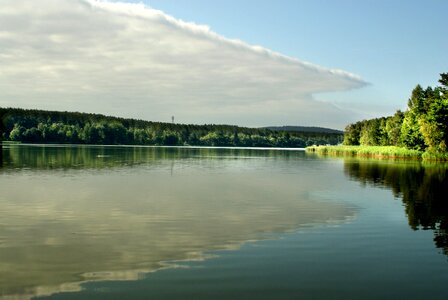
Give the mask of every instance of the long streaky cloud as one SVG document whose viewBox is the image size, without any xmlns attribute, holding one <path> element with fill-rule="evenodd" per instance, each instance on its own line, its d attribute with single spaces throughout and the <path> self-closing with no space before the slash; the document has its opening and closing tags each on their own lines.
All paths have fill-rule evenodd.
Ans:
<svg viewBox="0 0 448 300">
<path fill-rule="evenodd" d="M 332 105 L 314 100 L 312 94 L 348 90 L 364 86 L 365 82 L 360 77 L 345 71 L 326 68 L 283 55 L 262 47 L 250 45 L 242 41 L 226 38 L 214 32 L 207 26 L 183 21 L 141 4 L 121 3 L 93 0 L 1 0 L 0 11 L 0 106 L 5 106 L 93 112 L 162 121 L 176 115 L 179 121 L 191 123 L 230 123 L 242 125 L 298 124 L 338 125 L 346 114 Z M 324 113 L 325 121 L 320 120 Z"/>
</svg>

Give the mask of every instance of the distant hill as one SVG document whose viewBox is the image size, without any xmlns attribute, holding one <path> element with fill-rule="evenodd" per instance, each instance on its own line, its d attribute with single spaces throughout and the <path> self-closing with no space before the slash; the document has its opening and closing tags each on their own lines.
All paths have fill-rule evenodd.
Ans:
<svg viewBox="0 0 448 300">
<path fill-rule="evenodd" d="M 319 127 L 296 126 L 271 126 L 269 127 L 263 127 L 263 129 L 267 129 L 277 131 L 299 132 L 320 133 L 326 133 L 343 134 L 343 131 L 338 130 L 334 129 Z"/>
</svg>

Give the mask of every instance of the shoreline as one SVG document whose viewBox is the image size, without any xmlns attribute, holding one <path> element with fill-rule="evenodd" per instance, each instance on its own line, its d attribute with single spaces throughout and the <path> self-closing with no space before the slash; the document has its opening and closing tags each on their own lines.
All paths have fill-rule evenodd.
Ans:
<svg viewBox="0 0 448 300">
<path fill-rule="evenodd" d="M 321 155 L 359 157 L 371 158 L 380 160 L 384 159 L 397 160 L 436 161 L 441 161 L 443 162 L 448 161 L 448 153 L 433 153 L 414 150 L 404 148 L 395 146 L 342 146 L 310 146 L 305 148 L 305 151 L 309 153 L 316 153 Z"/>
<path fill-rule="evenodd" d="M 121 144 L 84 144 L 44 143 L 24 143 L 7 141 L 3 141 L 3 146 L 10 146 L 12 145 L 17 146 L 52 147 L 59 148 L 68 147 L 119 147 L 124 148 L 128 147 L 137 148 L 171 148 L 194 149 L 213 149 L 246 150 L 263 150 L 286 151 L 306 151 L 306 148 L 298 147 L 299 148 L 289 147 L 254 147 L 232 146 L 211 146 L 189 145 L 143 145 Z"/>
</svg>

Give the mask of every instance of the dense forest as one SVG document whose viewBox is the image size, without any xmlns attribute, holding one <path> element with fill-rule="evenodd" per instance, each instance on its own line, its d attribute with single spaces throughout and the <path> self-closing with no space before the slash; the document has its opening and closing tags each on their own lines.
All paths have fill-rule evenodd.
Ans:
<svg viewBox="0 0 448 300">
<path fill-rule="evenodd" d="M 132 119 L 127 119 L 96 114 L 91 114 L 75 112 L 64 112 L 20 109 L 16 108 L 0 108 L 0 135 L 3 140 L 30 143 L 58 143 L 118 145 L 116 144 L 153 145 L 232 146 L 255 147 L 303 147 L 311 145 L 337 144 L 342 142 L 343 135 L 339 133 L 315 132 L 277 131 L 264 128 L 249 128 L 227 125 L 197 125 L 154 122 Z"/>
<path fill-rule="evenodd" d="M 408 102 L 408 109 L 404 112 L 398 111 L 392 116 L 365 120 L 349 125 L 345 128 L 344 141 L 344 145 L 381 146 L 398 146 L 435 154 L 442 154 L 447 152 L 448 138 L 448 73 L 442 73 L 439 82 L 441 86 L 422 88 L 419 84 L 415 87 Z"/>
</svg>

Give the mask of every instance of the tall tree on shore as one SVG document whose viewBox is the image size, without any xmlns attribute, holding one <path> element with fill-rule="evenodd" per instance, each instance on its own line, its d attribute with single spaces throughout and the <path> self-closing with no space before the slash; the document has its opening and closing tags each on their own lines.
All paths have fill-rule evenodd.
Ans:
<svg viewBox="0 0 448 300">
<path fill-rule="evenodd" d="M 387 134 L 387 141 L 388 141 L 387 145 L 390 145 L 397 146 L 401 145 L 401 138 L 400 140 L 401 133 L 401 129 L 404 117 L 404 113 L 399 110 L 393 115 L 393 116 L 386 119 L 386 125 L 385 130 Z"/>
<path fill-rule="evenodd" d="M 421 115 L 419 122 L 421 131 L 424 138 L 425 143 L 428 147 L 428 151 L 433 152 L 446 152 L 448 143 L 448 95 L 447 91 L 448 85 L 448 73 L 443 73 L 439 81 L 442 86 L 434 89 L 432 94 L 428 95 L 428 107 L 426 113 Z"/>
<path fill-rule="evenodd" d="M 405 114 L 405 115 L 401 129 L 401 140 L 404 146 L 410 149 L 420 150 L 424 150 L 426 148 L 424 139 L 422 134 L 420 130 L 420 126 L 419 121 L 421 115 L 425 113 L 425 103 L 426 101 L 425 92 L 421 86 L 417 85 L 412 92 L 411 97 L 408 101 L 408 109 Z"/>
</svg>

